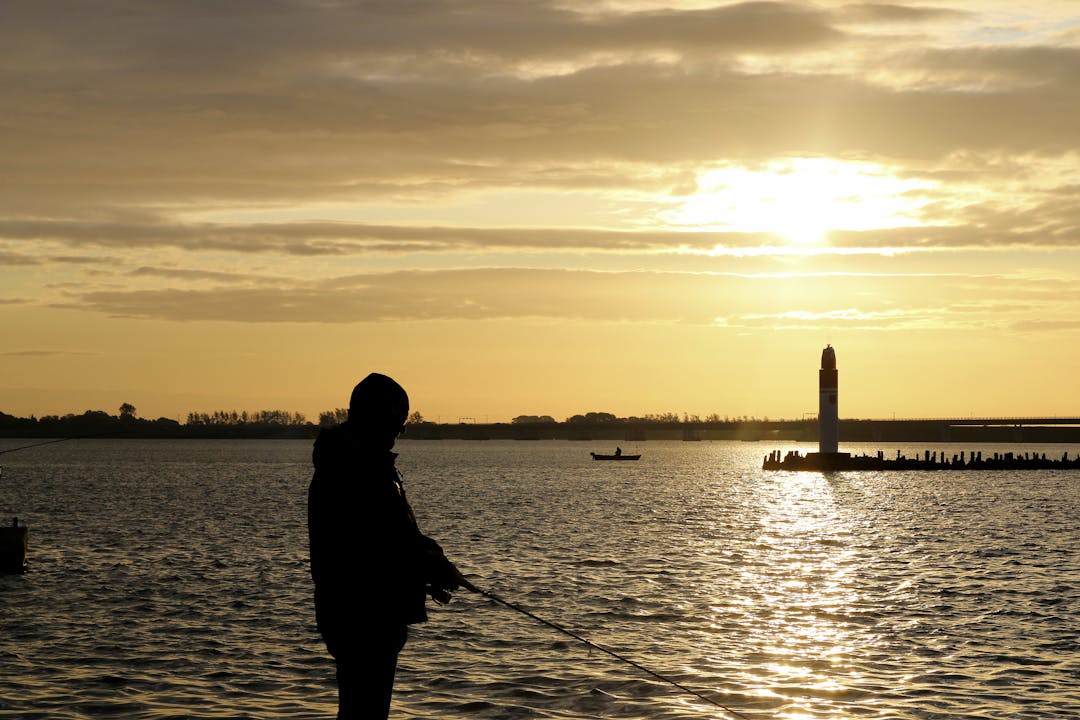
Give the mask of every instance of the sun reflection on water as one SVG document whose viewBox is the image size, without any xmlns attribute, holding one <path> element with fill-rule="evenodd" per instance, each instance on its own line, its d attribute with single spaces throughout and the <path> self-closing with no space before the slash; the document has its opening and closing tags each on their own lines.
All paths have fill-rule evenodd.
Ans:
<svg viewBox="0 0 1080 720">
<path fill-rule="evenodd" d="M 858 618 L 859 609 L 866 605 L 859 586 L 860 563 L 857 549 L 850 547 L 854 533 L 853 520 L 835 498 L 829 476 L 817 473 L 786 473 L 763 478 L 749 511 L 755 513 L 756 532 L 747 537 L 742 562 L 733 566 L 740 595 L 727 605 L 714 607 L 716 613 L 729 614 L 740 604 L 745 618 L 755 620 L 743 652 L 760 668 L 756 678 L 746 678 L 749 694 L 771 705 L 773 716 L 793 720 L 801 718 L 843 717 L 838 700 L 851 695 L 860 678 L 855 657 L 873 638 Z M 718 616 L 714 622 L 719 626 L 730 620 Z"/>
</svg>

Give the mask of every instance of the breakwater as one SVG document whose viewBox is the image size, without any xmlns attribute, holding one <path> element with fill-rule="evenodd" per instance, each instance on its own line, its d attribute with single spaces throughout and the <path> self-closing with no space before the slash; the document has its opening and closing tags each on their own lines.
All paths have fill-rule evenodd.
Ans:
<svg viewBox="0 0 1080 720">
<path fill-rule="evenodd" d="M 1080 469 L 1080 453 L 1071 459 L 1067 451 L 1060 458 L 1050 458 L 1044 453 L 1032 453 L 996 452 L 985 457 L 981 451 L 962 452 L 951 455 L 926 450 L 923 454 L 909 457 L 898 451 L 896 457 L 886 458 L 883 452 L 879 451 L 874 455 L 852 455 L 848 453 L 808 453 L 804 455 L 796 451 L 790 451 L 785 454 L 778 450 L 764 457 L 762 470 L 815 471 L 835 471 L 852 470 L 875 471 L 906 470 L 1017 470 Z"/>
</svg>

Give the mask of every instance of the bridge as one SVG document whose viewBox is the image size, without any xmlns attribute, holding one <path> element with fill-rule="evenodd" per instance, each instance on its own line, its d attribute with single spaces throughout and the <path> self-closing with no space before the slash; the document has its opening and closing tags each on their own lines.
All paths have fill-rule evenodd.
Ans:
<svg viewBox="0 0 1080 720">
<path fill-rule="evenodd" d="M 1044 417 L 995 417 L 977 418 L 973 417 L 937 418 L 912 418 L 884 420 L 880 419 L 866 421 L 873 422 L 922 423 L 930 423 L 947 424 L 957 426 L 1050 426 L 1055 425 L 1064 426 L 1073 425 L 1080 426 L 1080 417 L 1062 417 L 1058 416 Z"/>
<path fill-rule="evenodd" d="M 601 422 L 494 424 L 467 424 L 448 425 L 429 423 L 410 427 L 408 438 L 510 439 L 529 440 L 549 439 L 634 441 L 657 440 L 757 440 L 818 442 L 818 421 L 814 416 L 784 420 L 744 419 L 721 421 L 660 422 L 625 419 Z M 954 417 L 942 418 L 870 419 L 841 418 L 839 422 L 840 442 L 990 442 L 1001 443 L 1036 442 L 1080 443 L 1080 417 Z"/>
<path fill-rule="evenodd" d="M 929 419 L 865 420 L 840 420 L 840 436 L 842 441 L 894 441 L 995 442 L 1080 442 L 1080 417 L 1043 417 L 962 417 Z"/>
</svg>

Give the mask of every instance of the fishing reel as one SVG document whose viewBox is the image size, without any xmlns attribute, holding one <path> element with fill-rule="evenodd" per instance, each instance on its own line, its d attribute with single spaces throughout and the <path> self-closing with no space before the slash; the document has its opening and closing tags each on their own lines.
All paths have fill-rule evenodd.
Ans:
<svg viewBox="0 0 1080 720">
<path fill-rule="evenodd" d="M 426 589 L 427 594 L 439 605 L 446 605 L 451 601 L 452 597 L 449 591 L 445 588 L 428 585 Z"/>
</svg>

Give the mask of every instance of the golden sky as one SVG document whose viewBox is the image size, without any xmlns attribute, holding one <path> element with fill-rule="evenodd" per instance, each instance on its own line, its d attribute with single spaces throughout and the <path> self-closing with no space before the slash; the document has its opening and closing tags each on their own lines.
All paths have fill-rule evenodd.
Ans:
<svg viewBox="0 0 1080 720">
<path fill-rule="evenodd" d="M 184 417 L 189 411 L 287 409 L 309 414 L 345 405 L 351 385 L 372 369 L 396 376 L 428 419 L 506 421 L 518 414 L 663 413 L 799 417 L 816 409 L 818 359 L 826 342 L 837 347 L 841 418 L 1080 414 L 1080 4 L 1074 0 L 837 2 L 638 2 L 257 0 L 38 2 L 8 4 L 0 31 L 0 412 L 43 415 L 135 405 L 141 417 Z"/>
</svg>

